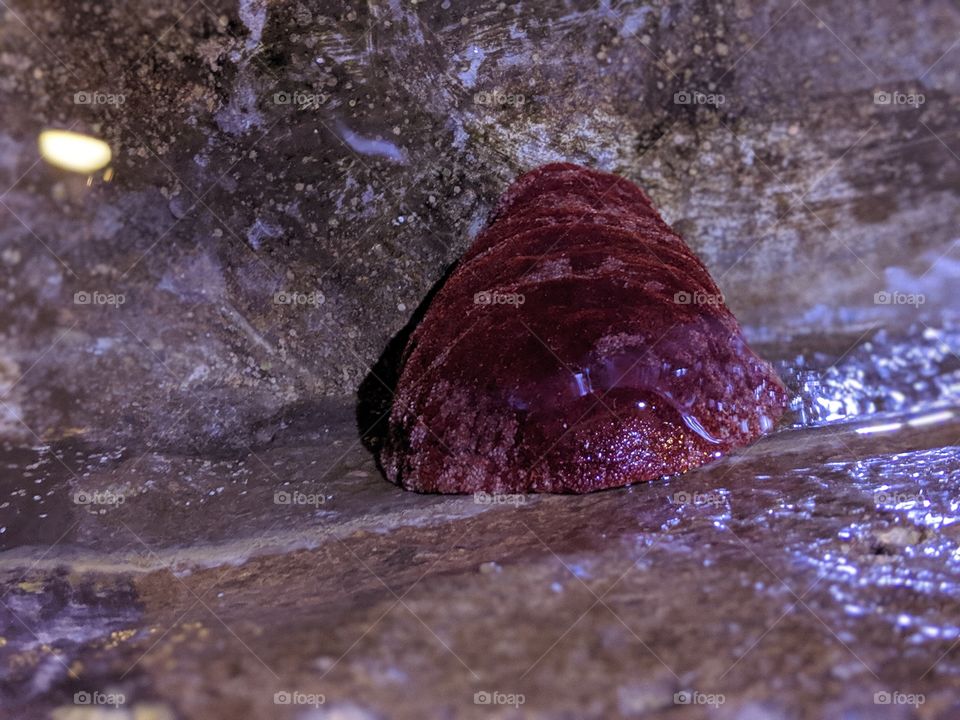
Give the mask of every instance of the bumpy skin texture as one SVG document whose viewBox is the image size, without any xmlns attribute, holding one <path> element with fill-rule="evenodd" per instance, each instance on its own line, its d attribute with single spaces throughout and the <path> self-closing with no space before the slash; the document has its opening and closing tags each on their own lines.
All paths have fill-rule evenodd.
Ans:
<svg viewBox="0 0 960 720">
<path fill-rule="evenodd" d="M 643 191 L 624 178 L 566 163 L 546 165 L 521 176 L 502 197 L 487 229 L 479 236 L 435 298 L 406 348 L 381 461 L 389 480 L 415 491 L 451 493 L 588 492 L 684 472 L 749 442 L 771 428 L 786 407 L 786 391 L 772 369 L 751 351 L 707 270 L 679 236 L 668 227 Z"/>
</svg>

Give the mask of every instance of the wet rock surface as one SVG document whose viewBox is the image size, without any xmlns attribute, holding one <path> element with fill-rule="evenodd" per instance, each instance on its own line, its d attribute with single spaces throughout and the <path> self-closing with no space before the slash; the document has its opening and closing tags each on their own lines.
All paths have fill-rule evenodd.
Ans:
<svg viewBox="0 0 960 720">
<path fill-rule="evenodd" d="M 905 429 L 892 435 L 872 432 L 877 422 L 781 431 L 746 450 L 679 478 L 584 496 L 419 496 L 385 483 L 348 425 L 328 428 L 325 453 L 299 438 L 244 458 L 198 462 L 195 458 L 121 453 L 110 457 L 78 448 L 52 448 L 35 454 L 34 469 L 0 512 L 5 526 L 3 625 L 4 706 L 16 717 L 96 717 L 74 703 L 74 693 L 123 695 L 125 717 L 255 717 L 723 717 L 953 717 L 960 679 L 954 646 L 959 632 L 955 601 L 960 575 L 956 514 L 958 417 L 928 423 L 929 412 L 897 416 Z M 924 695 L 921 707 L 875 704 L 875 693 Z M 48 533 L 33 539 L 8 523 L 23 515 Z M 474 694 L 513 695 L 516 706 L 475 704 Z M 322 697 L 315 708 L 275 703 L 274 694 L 286 692 L 303 702 Z M 62 503 L 82 487 L 86 499 Z M 676 692 L 695 699 L 678 705 Z"/>
<path fill-rule="evenodd" d="M 954 148 L 958 67 L 952 48 L 960 21 L 952 3 L 935 1 L 920 12 L 892 1 L 847 5 L 794 3 L 547 4 L 459 3 L 175 2 L 157 6 L 43 1 L 2 7 L 0 222 L 3 344 L 0 383 L 14 386 L 2 407 L 4 428 L 28 441 L 80 436 L 91 442 L 206 451 L 267 441 L 303 407 L 322 397 L 349 397 L 431 287 L 467 248 L 501 192 L 522 172 L 549 161 L 574 161 L 637 181 L 706 265 L 742 323 L 778 335 L 889 319 L 903 308 L 875 306 L 874 293 L 886 289 L 907 292 L 958 259 L 953 244 L 960 208 L 954 190 L 960 174 Z M 64 127 L 102 137 L 115 149 L 111 180 L 66 175 L 37 161 L 36 137 L 44 127 Z M 123 296 L 122 305 L 96 302 L 94 294 Z M 923 309 L 951 302 L 947 287 Z"/>
<path fill-rule="evenodd" d="M 112 4 L 44 0 L 0 4 L 0 715 L 19 718 L 361 718 L 482 717 L 950 718 L 958 715 L 957 511 L 960 369 L 956 298 L 958 11 L 952 3 L 590 3 L 331 3 L 258 0 Z M 498 194 L 522 171 L 561 159 L 616 172 L 639 183 L 708 267 L 758 353 L 775 363 L 795 398 L 779 431 L 752 447 L 682 477 L 581 497 L 439 497 L 408 494 L 384 481 L 373 459 L 396 335 L 480 230 Z M 71 177 L 38 161 L 36 135 L 51 125 L 96 135 L 113 146 L 112 176 Z"/>
</svg>

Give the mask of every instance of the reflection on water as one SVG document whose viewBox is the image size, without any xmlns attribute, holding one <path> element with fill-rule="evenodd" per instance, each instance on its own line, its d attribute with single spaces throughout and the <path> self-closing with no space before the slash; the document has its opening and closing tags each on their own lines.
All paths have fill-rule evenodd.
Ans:
<svg viewBox="0 0 960 720">
<path fill-rule="evenodd" d="M 960 360 L 960 335 L 955 328 L 920 329 L 817 343 L 817 351 L 785 343 L 762 352 L 779 366 L 794 396 L 792 416 L 764 440 L 683 476 L 585 496 L 536 496 L 517 504 L 477 504 L 472 497 L 426 496 L 400 491 L 380 477 L 357 436 L 350 412 L 312 435 L 288 435 L 244 458 L 213 458 L 56 444 L 46 448 L 0 448 L 0 575 L 7 583 L 7 652 L 34 652 L 45 644 L 108 675 L 114 671 L 88 650 L 109 644 L 128 667 L 152 644 L 156 610 L 172 602 L 165 593 L 146 602 L 141 594 L 213 573 L 240 572 L 219 608 L 227 609 L 232 593 L 248 593 L 258 621 L 289 617 L 290 596 L 322 604 L 357 581 L 356 561 L 344 543 L 371 542 L 357 552 L 388 585 L 398 587 L 422 575 L 437 558 L 452 584 L 430 578 L 445 600 L 437 608 L 467 607 L 470 617 L 483 617 L 496 582 L 506 607 L 524 612 L 538 591 L 538 604 L 560 603 L 558 616 L 572 623 L 594 599 L 582 586 L 595 587 L 631 628 L 631 635 L 612 617 L 611 642 L 639 639 L 679 669 L 694 667 L 704 657 L 715 658 L 731 695 L 779 657 L 822 658 L 839 672 L 859 677 L 850 690 L 890 687 L 933 692 L 943 679 L 960 679 L 960 669 L 949 650 L 960 633 L 955 602 L 960 593 Z M 65 677 L 64 665 L 54 665 L 48 681 L 25 669 L 22 698 L 31 698 Z M 276 492 L 321 492 L 326 500 L 319 506 L 276 503 Z M 436 553 L 436 549 L 459 535 L 456 552 Z M 14 613 L 39 631 L 18 630 Z M 307 614 L 321 625 L 326 615 L 313 608 Z M 696 643 L 682 640 L 690 627 L 696 627 Z M 372 575 L 364 594 L 380 585 Z M 331 578 L 319 591 L 316 578 Z"/>
<path fill-rule="evenodd" d="M 960 405 L 960 328 L 953 325 L 935 328 L 920 324 L 905 331 L 878 330 L 870 337 L 838 358 L 823 351 L 781 362 L 778 369 L 795 394 L 792 406 L 795 427 L 833 423 L 872 414 L 913 412 Z M 923 419 L 915 419 L 914 423 L 934 423 L 947 416 L 932 413 Z"/>
<path fill-rule="evenodd" d="M 775 361 L 792 394 L 791 411 L 776 434 L 747 451 L 669 483 L 684 487 L 682 513 L 704 524 L 702 534 L 687 541 L 693 548 L 724 530 L 755 541 L 743 543 L 787 583 L 758 584 L 758 592 L 783 593 L 785 584 L 798 595 L 813 587 L 807 601 L 844 642 L 857 644 L 857 653 L 867 658 L 899 642 L 926 648 L 916 661 L 919 677 L 960 635 L 956 610 L 960 589 L 960 352 L 960 328 L 952 324 L 935 328 L 921 324 L 902 330 L 879 330 L 860 338 L 829 338 L 812 351 L 796 342 L 762 350 Z M 722 497 L 723 502 L 696 502 L 696 497 Z M 948 673 L 949 656 L 938 665 L 939 673 Z M 864 637 L 874 637 L 872 650 L 865 646 Z"/>
</svg>

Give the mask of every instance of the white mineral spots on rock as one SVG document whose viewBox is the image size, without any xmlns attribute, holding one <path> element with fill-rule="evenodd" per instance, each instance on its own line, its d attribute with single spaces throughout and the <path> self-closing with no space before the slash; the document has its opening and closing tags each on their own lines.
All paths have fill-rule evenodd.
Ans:
<svg viewBox="0 0 960 720">
<path fill-rule="evenodd" d="M 509 35 L 510 39 L 515 40 L 527 40 L 527 33 L 522 29 L 516 24 L 511 25 L 509 29 Z"/>
<path fill-rule="evenodd" d="M 229 103 L 217 113 L 216 118 L 219 127 L 225 132 L 235 135 L 243 134 L 263 124 L 263 117 L 256 107 L 258 96 L 253 80 L 243 74 L 242 69 L 238 74 Z"/>
<path fill-rule="evenodd" d="M 259 250 L 263 239 L 266 238 L 279 238 L 282 234 L 282 228 L 275 223 L 259 217 L 248 230 L 246 234 L 247 239 L 251 246 L 255 250 Z"/>
<path fill-rule="evenodd" d="M 96 339 L 90 351 L 97 356 L 101 356 L 114 347 L 116 340 L 110 337 L 101 337 Z"/>
<path fill-rule="evenodd" d="M 18 399 L 17 385 L 22 373 L 16 361 L 8 356 L 0 355 L 0 437 L 16 440 L 23 440 L 30 434 L 20 420 L 24 414 Z"/>
<path fill-rule="evenodd" d="M 329 57 L 332 63 L 345 66 L 365 62 L 372 53 L 372 47 L 363 42 L 359 42 L 355 39 L 342 34 L 332 28 L 328 31 L 319 33 L 317 42 L 314 48 L 319 57 Z"/>
<path fill-rule="evenodd" d="M 390 8 L 393 17 L 400 21 L 407 31 L 406 40 L 414 45 L 423 45 L 425 41 L 425 37 L 421 21 L 415 7 L 407 7 L 407 3 L 397 0 L 390 0 Z"/>
<path fill-rule="evenodd" d="M 470 136 L 464 126 L 463 118 L 461 113 L 452 113 L 447 120 L 447 128 L 451 130 L 454 134 L 452 142 L 453 147 L 459 150 L 463 150 Z"/>
<path fill-rule="evenodd" d="M 559 132 L 543 123 L 523 116 L 508 127 L 498 124 L 489 124 L 476 114 L 464 114 L 466 125 L 471 131 L 484 130 L 501 149 L 513 157 L 521 168 L 533 168 L 543 164 L 576 160 L 584 162 L 597 169 L 609 171 L 628 165 L 635 160 L 635 148 L 609 144 L 607 140 L 611 133 L 629 133 L 634 131 L 622 120 L 600 108 L 594 108 L 569 121 Z M 558 150 L 558 139 L 566 147 L 574 148 L 574 152 Z"/>
<path fill-rule="evenodd" d="M 342 137 L 352 149 L 359 153 L 375 157 L 382 157 L 402 165 L 407 164 L 407 156 L 405 151 L 388 140 L 363 136 L 351 130 L 342 124 L 338 124 L 338 128 Z"/>
<path fill-rule="evenodd" d="M 645 27 L 648 15 L 656 15 L 657 11 L 654 7 L 639 7 L 641 8 L 632 9 L 628 12 L 623 12 L 619 15 L 621 24 L 620 29 L 620 37 L 627 38 L 635 36 Z"/>
<path fill-rule="evenodd" d="M 236 80 L 228 103 L 216 115 L 216 120 L 221 130 L 232 135 L 244 134 L 263 124 L 263 118 L 257 107 L 259 86 L 249 66 L 251 55 L 259 51 L 259 47 L 267 16 L 267 5 L 265 0 L 240 0 L 239 11 L 240 17 L 248 31 L 244 53 L 235 52 L 233 58 L 238 67 Z"/>
<path fill-rule="evenodd" d="M 487 219 L 489 212 L 489 208 L 485 207 L 481 207 L 471 219 L 466 229 L 467 238 L 472 242 L 486 226 Z"/>
<path fill-rule="evenodd" d="M 267 5 L 266 0 L 239 0 L 239 14 L 249 33 L 246 43 L 248 49 L 253 50 L 260 43 L 267 16 Z"/>
<path fill-rule="evenodd" d="M 209 376 L 210 372 L 209 366 L 202 364 L 197 366 L 183 382 L 184 387 L 192 384 L 201 382 Z"/>
<path fill-rule="evenodd" d="M 486 53 L 480 46 L 472 45 L 461 55 L 454 56 L 453 60 L 456 65 L 465 62 L 469 63 L 468 67 L 457 74 L 457 76 L 464 87 L 470 89 L 476 85 L 478 70 L 486 57 Z"/>
</svg>

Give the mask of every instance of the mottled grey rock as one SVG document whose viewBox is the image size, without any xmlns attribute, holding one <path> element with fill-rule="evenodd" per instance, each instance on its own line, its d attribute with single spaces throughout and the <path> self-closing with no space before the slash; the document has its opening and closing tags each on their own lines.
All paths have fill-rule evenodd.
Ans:
<svg viewBox="0 0 960 720">
<path fill-rule="evenodd" d="M 777 337 L 823 325 L 852 327 L 900 316 L 904 309 L 873 304 L 878 289 L 913 291 L 956 267 L 956 253 L 933 263 L 951 249 L 960 208 L 954 191 L 960 171 L 950 146 L 956 127 L 957 59 L 950 49 L 960 23 L 956 7 L 944 1 L 917 8 L 880 0 L 851 6 L 825 3 L 540 3 L 535 11 L 523 4 L 264 2 L 100 5 L 47 0 L 0 10 L 2 136 L 3 362 L 0 378 L 30 370 L 8 399 L 0 421 L 8 434 L 199 449 L 243 447 L 264 441 L 320 397 L 350 397 L 389 340 L 481 227 L 492 202 L 515 175 L 543 162 L 566 159 L 618 172 L 640 183 L 708 264 L 734 311 L 755 334 Z M 112 182 L 72 176 L 37 163 L 36 134 L 46 126 L 69 127 L 108 139 L 115 151 Z M 75 305 L 76 292 L 122 294 L 122 306 Z M 875 91 L 924 94 L 923 105 L 874 103 Z M 76 104 L 76 93 L 125 101 Z M 923 310 L 951 301 L 945 290 Z"/>
<path fill-rule="evenodd" d="M 0 708 L 24 720 L 93 720 L 105 707 L 76 704 L 76 692 L 121 692 L 126 700 L 111 716 L 139 720 L 267 718 L 800 718 L 955 718 L 960 712 L 958 474 L 960 335 L 956 328 L 957 118 L 960 13 L 953 3 L 839 2 L 508 3 L 176 0 L 166 4 L 5 0 L 0 18 Z M 797 396 L 785 428 L 750 448 L 682 477 L 581 497 L 530 497 L 502 504 L 408 494 L 384 481 L 361 435 L 385 409 L 405 325 L 484 222 L 491 203 L 519 172 L 561 158 L 616 171 L 639 183 L 705 260 L 757 347 L 775 363 Z M 70 176 L 37 161 L 36 135 L 47 126 L 70 127 L 109 140 L 115 151 L 112 179 Z M 874 103 L 877 92 L 924 93 L 924 104 Z M 923 306 L 873 299 L 880 290 L 924 295 Z M 76 92 L 124 96 L 123 105 L 74 103 Z M 119 306 L 73 302 L 77 292 L 124 296 Z M 300 693 L 317 705 L 277 703 L 277 693 Z M 693 90 L 724 103 L 674 102 Z"/>
</svg>

